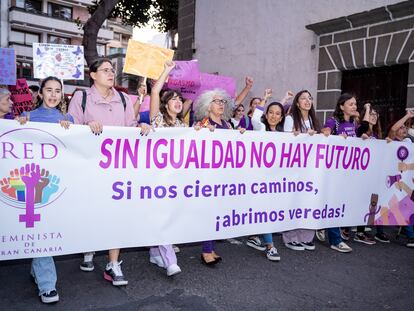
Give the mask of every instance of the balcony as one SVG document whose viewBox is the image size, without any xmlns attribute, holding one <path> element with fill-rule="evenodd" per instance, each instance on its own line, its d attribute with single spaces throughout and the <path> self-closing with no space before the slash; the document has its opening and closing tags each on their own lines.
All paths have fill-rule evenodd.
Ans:
<svg viewBox="0 0 414 311">
<path fill-rule="evenodd" d="M 56 32 L 60 32 L 68 34 L 83 35 L 83 30 L 78 27 L 74 20 L 59 18 L 52 17 L 45 13 L 39 12 L 27 11 L 23 9 L 15 7 L 10 7 L 9 21 L 12 26 L 17 25 L 27 26 L 29 28 L 42 30 L 55 30 Z M 105 40 L 113 40 L 113 32 L 110 30 L 105 28 L 101 28 L 98 33 L 98 38 Z"/>
<path fill-rule="evenodd" d="M 23 56 L 27 58 L 29 57 L 31 58 L 33 57 L 33 53 L 32 46 L 27 46 L 22 44 L 11 42 L 10 41 L 9 47 L 14 49 L 15 50 L 15 54 L 18 58 L 19 55 L 20 57 Z"/>
</svg>

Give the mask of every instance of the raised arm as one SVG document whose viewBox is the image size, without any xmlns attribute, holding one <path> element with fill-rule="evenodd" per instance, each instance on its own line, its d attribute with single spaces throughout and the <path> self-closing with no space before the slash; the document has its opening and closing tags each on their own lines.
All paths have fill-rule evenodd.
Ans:
<svg viewBox="0 0 414 311">
<path fill-rule="evenodd" d="M 157 115 L 159 111 L 160 99 L 160 93 L 165 82 L 168 76 L 171 71 L 175 66 L 175 63 L 172 61 L 167 61 L 164 65 L 164 70 L 161 74 L 158 80 L 156 81 L 151 90 L 150 105 L 150 120 L 151 120 Z"/>
<path fill-rule="evenodd" d="M 398 131 L 398 129 L 404 125 L 407 120 L 414 117 L 414 110 L 408 110 L 405 116 L 396 122 L 391 128 L 389 134 L 388 132 L 388 136 L 390 139 L 394 139 L 397 131 Z"/>
<path fill-rule="evenodd" d="M 236 107 L 238 105 L 242 103 L 247 96 L 252 87 L 254 82 L 252 77 L 247 76 L 245 79 L 245 86 L 239 94 L 237 95 L 234 106 Z"/>
</svg>

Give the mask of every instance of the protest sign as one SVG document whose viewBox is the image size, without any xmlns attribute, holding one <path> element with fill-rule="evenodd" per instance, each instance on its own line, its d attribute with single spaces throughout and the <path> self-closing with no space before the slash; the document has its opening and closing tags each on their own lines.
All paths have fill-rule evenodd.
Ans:
<svg viewBox="0 0 414 311">
<path fill-rule="evenodd" d="M 100 136 L 92 135 L 88 126 L 74 125 L 67 131 L 58 124 L 28 122 L 24 127 L 7 120 L 0 121 L 0 183 L 0 260 L 78 253 L 93 250 L 193 242 L 304 228 L 312 229 L 373 224 L 405 225 L 414 223 L 413 181 L 414 173 L 414 150 L 412 144 L 377 140 L 365 140 L 331 136 L 247 131 L 243 135 L 237 131 L 227 130 L 159 129 L 141 138 L 137 128 L 113 127 L 107 126 Z M 106 229 L 111 222 L 111 230 Z"/>
<path fill-rule="evenodd" d="M 14 49 L 10 48 L 0 48 L 0 85 L 15 85 L 16 83 L 16 62 L 15 53 Z"/>
<path fill-rule="evenodd" d="M 175 61 L 175 67 L 170 73 L 166 84 L 166 88 L 180 91 L 184 98 L 188 99 L 195 100 L 197 92 L 200 87 L 201 83 L 200 74 L 199 68 L 197 60 L 193 60 L 189 61 Z"/>
<path fill-rule="evenodd" d="M 54 76 L 62 80 L 84 80 L 84 51 L 83 46 L 69 45 L 64 45 L 45 43 L 33 43 L 33 52 L 34 74 L 34 78 L 43 79 L 49 76 Z"/>
<path fill-rule="evenodd" d="M 129 39 L 128 45 L 123 72 L 135 75 L 149 78 L 154 79 L 158 79 L 164 68 L 164 63 L 168 60 L 172 60 L 174 54 L 173 50 L 162 48 L 157 46 L 136 41 Z"/>
<path fill-rule="evenodd" d="M 197 97 L 203 93 L 204 91 L 211 90 L 218 88 L 225 90 L 231 98 L 235 98 L 236 96 L 236 82 L 234 78 L 233 77 L 211 74 L 205 73 L 201 73 L 200 76 L 201 80 L 201 84 L 199 90 L 198 88 Z"/>
<path fill-rule="evenodd" d="M 33 109 L 32 95 L 29 89 L 26 79 L 17 79 L 16 84 L 14 85 L 9 85 L 8 88 L 11 94 L 10 97 L 13 103 L 12 110 L 14 116 L 18 116 L 24 111 L 29 111 Z"/>
</svg>

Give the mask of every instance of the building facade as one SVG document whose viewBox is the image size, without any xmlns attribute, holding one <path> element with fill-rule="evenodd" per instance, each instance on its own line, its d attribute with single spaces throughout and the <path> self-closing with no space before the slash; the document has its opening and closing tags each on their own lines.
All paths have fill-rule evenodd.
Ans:
<svg viewBox="0 0 414 311">
<path fill-rule="evenodd" d="M 269 87 L 274 90 L 274 99 L 281 99 L 287 90 L 298 91 L 306 88 L 314 95 L 319 118 L 323 121 L 332 114 L 337 99 L 343 90 L 357 94 L 360 106 L 369 101 L 379 107 L 384 122 L 389 123 L 401 116 L 406 108 L 414 107 L 414 1 L 388 0 L 318 0 L 314 1 L 302 0 L 287 1 L 279 0 L 250 1 L 246 0 L 209 1 L 197 0 L 179 0 L 179 38 L 177 57 L 181 59 L 198 59 L 202 71 L 232 76 L 236 78 L 239 90 L 243 85 L 245 75 L 253 76 L 255 82 L 251 96 L 261 96 L 264 89 Z"/>
<path fill-rule="evenodd" d="M 82 45 L 83 35 L 82 25 L 87 21 L 90 16 L 87 7 L 92 4 L 92 0 L 1 0 L 0 27 L 1 25 L 0 36 L 1 47 L 13 47 L 16 53 L 17 69 L 17 77 L 27 78 L 29 84 L 38 83 L 33 78 L 33 66 L 32 47 L 33 43 L 46 43 L 63 44 Z M 106 56 L 114 59 L 117 65 L 122 66 L 128 40 L 132 35 L 132 28 L 124 26 L 117 20 L 106 20 L 98 33 L 97 42 L 97 51 L 100 56 Z M 75 88 L 89 86 L 89 76 L 85 67 L 85 81 L 66 81 L 65 93 L 71 93 Z M 127 85 L 122 75 L 122 67 L 117 81 L 121 84 Z"/>
</svg>

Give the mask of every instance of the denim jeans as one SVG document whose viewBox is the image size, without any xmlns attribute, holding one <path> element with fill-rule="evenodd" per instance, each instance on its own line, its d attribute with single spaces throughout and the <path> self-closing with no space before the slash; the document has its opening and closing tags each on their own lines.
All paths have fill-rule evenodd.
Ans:
<svg viewBox="0 0 414 311">
<path fill-rule="evenodd" d="M 329 228 L 327 229 L 329 244 L 332 245 L 337 245 L 342 242 L 340 231 L 339 227 L 335 227 L 337 228 Z"/>
<path fill-rule="evenodd" d="M 263 243 L 266 245 L 273 245 L 273 238 L 271 233 L 267 233 L 269 234 L 264 234 L 262 235 Z"/>
<path fill-rule="evenodd" d="M 31 266 L 31 274 L 34 278 L 39 290 L 39 296 L 43 294 L 51 291 L 56 289 L 57 276 L 54 261 L 52 257 L 41 257 L 39 258 L 33 258 Z"/>
</svg>

